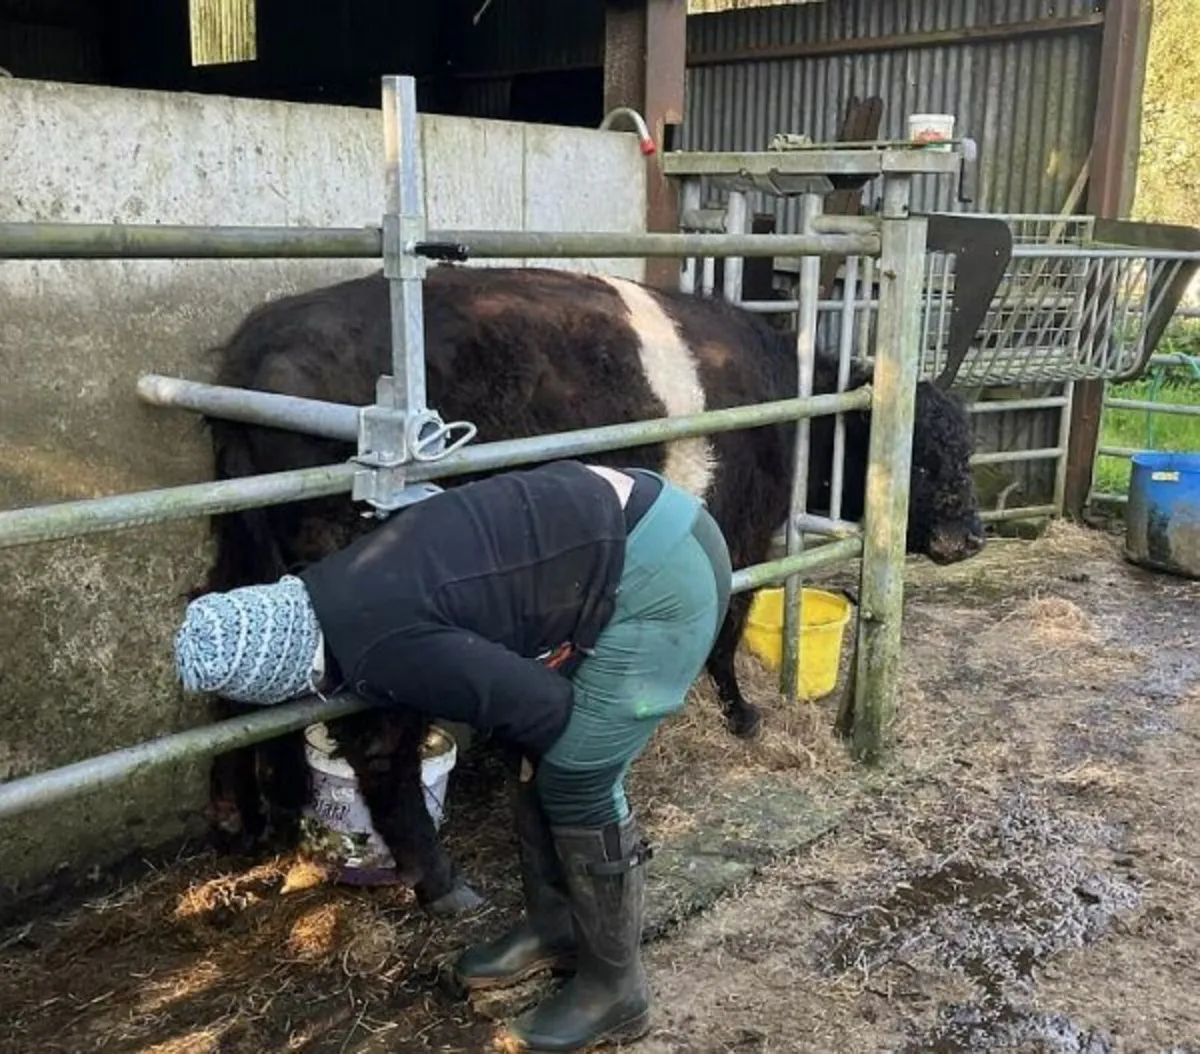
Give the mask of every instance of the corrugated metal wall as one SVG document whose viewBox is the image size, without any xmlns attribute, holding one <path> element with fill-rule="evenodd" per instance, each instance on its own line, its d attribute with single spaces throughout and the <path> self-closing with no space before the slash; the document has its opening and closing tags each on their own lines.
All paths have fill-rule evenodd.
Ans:
<svg viewBox="0 0 1200 1054">
<path fill-rule="evenodd" d="M 58 0 L 54 3 L 36 3 L 31 0 L 3 0 L 0 4 L 0 67 L 17 77 L 37 77 L 75 82 L 92 82 L 104 79 L 104 66 L 99 37 L 101 15 L 94 5 L 75 0 Z"/>
<path fill-rule="evenodd" d="M 953 112 L 960 132 L 975 137 L 980 146 L 981 184 L 979 210 L 1011 212 L 1054 212 L 1061 208 L 1090 147 L 1101 34 L 1098 25 L 1004 40 L 962 40 L 930 45 L 930 35 L 999 25 L 1097 18 L 1103 6 L 1093 0 L 830 0 L 825 4 L 777 7 L 697 17 L 689 21 L 687 108 L 681 143 L 684 149 L 763 149 L 776 132 L 804 133 L 816 140 L 834 140 L 851 98 L 878 94 L 884 100 L 883 137 L 904 137 L 910 112 Z M 807 43 L 836 53 L 709 65 L 719 55 Z M 957 208 L 949 181 L 928 179 L 917 189 L 917 208 L 943 210 Z M 795 207 L 780 211 L 780 219 L 790 230 L 795 221 Z M 881 38 L 898 38 L 893 46 L 863 45 Z M 904 46 L 903 38 L 923 38 L 922 46 Z"/>
<path fill-rule="evenodd" d="M 689 20 L 687 99 L 681 148 L 709 150 L 764 149 L 777 132 L 803 133 L 818 141 L 835 140 L 851 99 L 879 95 L 884 103 L 881 138 L 905 137 L 910 112 L 952 112 L 959 132 L 976 138 L 980 152 L 979 200 L 967 207 L 958 203 L 953 179 L 917 179 L 914 206 L 920 210 L 1057 213 L 1063 205 L 1091 146 L 1104 4 L 1090 0 L 830 0 L 819 5 L 785 6 L 696 17 Z M 982 452 L 1057 447 L 1060 416 L 1058 409 L 981 414 L 974 419 L 977 448 Z M 1020 486 L 1007 506 L 1047 504 L 1055 491 L 1053 460 L 990 466 L 983 470 L 989 492 L 1015 480 Z M 778 229 L 797 230 L 799 203 L 752 196 L 751 209 L 776 213 Z M 994 34 L 996 25 L 1014 27 L 1009 38 L 971 39 L 971 33 Z M 1061 394 L 1059 386 L 1013 391 L 1014 396 Z M 1030 23 L 1059 23 L 1052 33 L 1031 31 Z M 772 58 L 773 51 L 811 52 Z M 736 56 L 742 61 L 718 62 L 718 56 Z"/>
</svg>

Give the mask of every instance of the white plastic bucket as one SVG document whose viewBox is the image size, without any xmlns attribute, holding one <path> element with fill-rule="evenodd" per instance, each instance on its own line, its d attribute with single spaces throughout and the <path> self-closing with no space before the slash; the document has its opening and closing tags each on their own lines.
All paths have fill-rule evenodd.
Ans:
<svg viewBox="0 0 1200 1054">
<path fill-rule="evenodd" d="M 312 780 L 312 795 L 304 813 L 303 836 L 307 850 L 335 865 L 342 881 L 358 884 L 378 884 L 398 881 L 394 858 L 372 825 L 369 810 L 362 796 L 352 768 L 344 759 L 332 756 L 336 745 L 325 724 L 319 723 L 305 729 L 305 753 Z M 457 748 L 452 736 L 435 725 L 423 746 L 421 778 L 426 808 L 438 829 L 444 820 L 448 778 L 457 761 Z"/>
<path fill-rule="evenodd" d="M 910 141 L 925 143 L 943 143 L 947 145 L 930 147 L 932 149 L 947 151 L 951 150 L 950 141 L 954 139 L 955 118 L 954 114 L 927 113 L 910 115 L 908 119 L 909 137 Z"/>
</svg>

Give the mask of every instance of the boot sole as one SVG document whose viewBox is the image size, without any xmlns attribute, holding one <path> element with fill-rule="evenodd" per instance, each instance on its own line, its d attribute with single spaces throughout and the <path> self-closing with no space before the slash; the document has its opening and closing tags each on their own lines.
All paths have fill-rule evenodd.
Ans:
<svg viewBox="0 0 1200 1054">
<path fill-rule="evenodd" d="M 529 966 L 520 972 L 499 977 L 490 977 L 466 979 L 461 977 L 457 978 L 460 987 L 467 992 L 481 992 L 513 987 L 540 973 L 546 972 L 559 973 L 574 973 L 578 960 L 573 956 L 568 958 L 559 958 L 540 961 Z"/>
<path fill-rule="evenodd" d="M 609 1029 L 580 1046 L 570 1048 L 537 1046 L 532 1044 L 524 1044 L 519 1048 L 523 1054 L 551 1054 L 568 1051 L 572 1054 L 580 1054 L 608 1044 L 637 1042 L 647 1035 L 651 1026 L 651 1015 L 649 1008 L 627 1022 Z"/>
</svg>

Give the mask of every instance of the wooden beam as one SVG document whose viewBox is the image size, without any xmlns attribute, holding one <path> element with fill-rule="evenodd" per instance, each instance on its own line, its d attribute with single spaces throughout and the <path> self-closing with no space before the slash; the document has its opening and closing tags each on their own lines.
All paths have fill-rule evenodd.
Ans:
<svg viewBox="0 0 1200 1054">
<path fill-rule="evenodd" d="M 1146 60 L 1153 9 L 1152 0 L 1108 0 L 1102 45 L 1088 189 L 1087 211 L 1100 218 L 1119 219 L 1129 214 L 1136 182 L 1136 156 L 1139 148 L 1140 118 Z M 1101 381 L 1076 382 L 1072 401 L 1063 510 L 1069 518 L 1082 519 L 1091 485 L 1095 453 L 1099 439 L 1105 383 Z"/>
<path fill-rule="evenodd" d="M 645 0 L 641 3 L 610 3 L 606 8 L 604 112 L 623 105 L 637 109 L 644 117 L 658 151 L 646 160 L 647 188 L 646 230 L 653 232 L 673 232 L 678 230 L 678 196 L 674 182 L 663 175 L 659 159 L 664 150 L 673 149 L 676 130 L 683 121 L 686 43 L 686 0 Z M 681 261 L 669 259 L 646 260 L 646 279 L 649 284 L 673 289 L 678 287 Z"/>
</svg>

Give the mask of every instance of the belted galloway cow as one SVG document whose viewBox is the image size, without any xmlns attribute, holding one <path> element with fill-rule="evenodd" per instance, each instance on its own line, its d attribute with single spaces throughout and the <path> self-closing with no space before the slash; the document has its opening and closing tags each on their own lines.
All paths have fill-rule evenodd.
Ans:
<svg viewBox="0 0 1200 1054">
<path fill-rule="evenodd" d="M 428 402 L 446 420 L 471 420 L 478 428 L 478 443 L 780 400 L 798 393 L 794 338 L 724 300 L 659 290 L 625 279 L 540 268 L 443 266 L 431 268 L 424 282 L 425 342 Z M 215 383 L 353 405 L 373 403 L 378 375 L 392 371 L 389 282 L 375 273 L 256 307 L 217 352 Z M 590 463 L 654 469 L 704 499 L 725 535 L 735 568 L 763 562 L 788 512 L 795 424 L 785 423 L 589 456 Z M 441 846 L 421 797 L 418 751 L 427 729 L 416 714 L 375 708 L 329 724 L 356 774 L 377 830 L 422 901 L 436 910 L 455 910 L 476 903 Z M 944 564 L 971 557 L 985 542 L 969 468 L 973 436 L 965 409 L 951 393 L 928 381 L 917 389 L 907 551 Z M 216 555 L 206 580 L 192 595 L 269 581 L 334 551 L 380 522 L 342 496 L 219 515 L 212 520 Z M 253 840 L 263 836 L 272 810 L 290 831 L 309 790 L 298 734 L 218 758 L 214 766 L 214 799 L 223 830 Z M 226 479 L 342 462 L 354 454 L 353 444 L 221 419 L 209 419 L 217 479 Z M 752 598 L 735 596 L 707 664 L 725 721 L 734 735 L 751 736 L 761 717 L 740 691 L 733 661 Z M 846 413 L 843 517 L 856 521 L 863 513 L 870 413 Z M 808 509 L 819 514 L 829 509 L 834 422 L 825 416 L 811 423 Z M 821 351 L 815 367 L 814 392 L 837 389 L 837 357 Z M 851 388 L 870 382 L 870 373 L 859 364 L 852 373 Z M 461 476 L 441 481 L 451 487 L 479 477 Z"/>
</svg>

